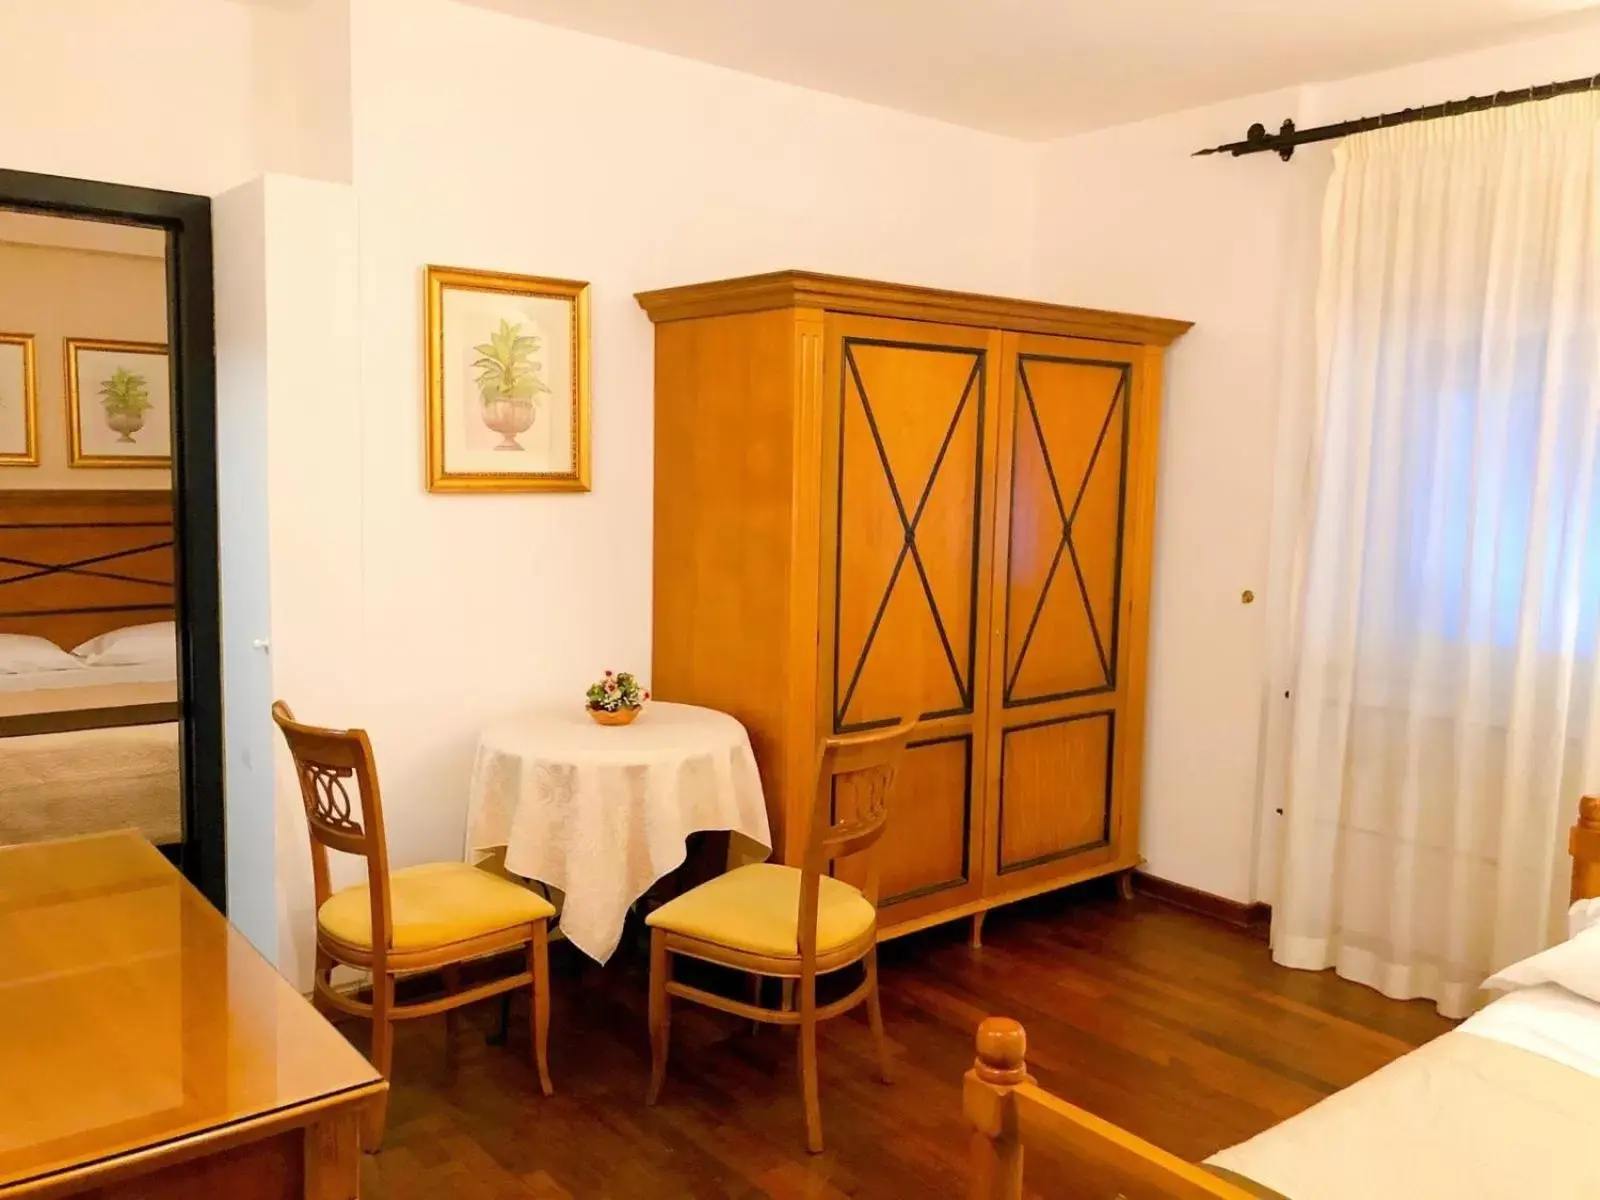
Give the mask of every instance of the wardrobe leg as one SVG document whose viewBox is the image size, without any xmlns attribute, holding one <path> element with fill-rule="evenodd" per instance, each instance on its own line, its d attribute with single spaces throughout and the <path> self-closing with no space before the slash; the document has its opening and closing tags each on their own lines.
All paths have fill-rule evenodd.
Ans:
<svg viewBox="0 0 1600 1200">
<path fill-rule="evenodd" d="M 976 950 L 982 948 L 982 933 L 988 910 L 981 910 L 972 915 L 969 937 L 969 948 Z"/>
</svg>

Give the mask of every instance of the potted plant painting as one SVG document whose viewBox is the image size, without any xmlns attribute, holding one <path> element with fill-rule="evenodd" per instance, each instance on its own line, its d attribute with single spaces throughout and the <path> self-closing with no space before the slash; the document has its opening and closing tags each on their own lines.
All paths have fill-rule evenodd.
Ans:
<svg viewBox="0 0 1600 1200">
<path fill-rule="evenodd" d="M 120 435 L 118 441 L 122 443 L 133 443 L 133 434 L 144 427 L 146 413 L 152 406 L 146 378 L 141 374 L 119 367 L 101 384 L 100 395 L 107 425 Z"/>
<path fill-rule="evenodd" d="M 541 345 L 538 337 L 524 333 L 522 324 L 502 319 L 488 342 L 473 347 L 479 356 L 472 365 L 476 371 L 475 382 L 479 390 L 484 424 L 503 438 L 494 449 L 504 451 L 523 451 L 516 437 L 530 428 L 535 418 L 537 396 L 551 391 L 540 376 L 541 364 L 533 359 Z"/>
<path fill-rule="evenodd" d="M 636 719 L 650 694 L 641 688 L 635 676 L 628 672 L 614 673 L 608 669 L 599 681 L 590 686 L 586 694 L 588 714 L 599 724 L 611 726 L 628 725 Z"/>
</svg>

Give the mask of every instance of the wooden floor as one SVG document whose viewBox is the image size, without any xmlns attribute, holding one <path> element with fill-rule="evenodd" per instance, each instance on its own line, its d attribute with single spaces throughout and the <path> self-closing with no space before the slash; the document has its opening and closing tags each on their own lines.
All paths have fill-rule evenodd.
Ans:
<svg viewBox="0 0 1600 1200">
<path fill-rule="evenodd" d="M 644 1108 L 648 1063 L 644 962 L 625 952 L 604 969 L 565 958 L 555 969 L 551 1053 L 557 1096 L 542 1099 L 530 1064 L 525 1005 L 517 1006 L 510 1046 L 486 1045 L 498 1013 L 494 1002 L 467 1010 L 448 1048 L 442 1017 L 400 1026 L 387 1143 L 363 1170 L 365 1200 L 485 1200 L 489 1198 L 868 1197 L 962 1197 L 968 1132 L 960 1114 L 959 1078 L 972 1059 L 972 1030 L 985 1014 L 1013 1015 L 1028 1027 L 1031 1067 L 1042 1085 L 1184 1156 L 1198 1159 L 1266 1128 L 1449 1028 L 1427 1003 L 1400 1004 L 1330 975 L 1293 972 L 1272 965 L 1265 946 L 1242 932 L 1143 898 L 1125 903 L 1098 889 L 1079 890 L 994 912 L 980 952 L 966 948 L 965 923 L 891 943 L 882 951 L 885 1018 L 897 1065 L 893 1087 L 876 1082 L 865 1018 L 857 1013 L 825 1024 L 821 1037 L 822 1104 L 828 1151 L 815 1158 L 804 1153 L 793 1033 L 768 1027 L 753 1037 L 742 1023 L 680 1002 L 675 1006 L 671 1068 L 660 1107 Z M 1075 1197 L 1066 1163 L 1029 1158 L 1029 1187 L 1046 1196 Z"/>
</svg>

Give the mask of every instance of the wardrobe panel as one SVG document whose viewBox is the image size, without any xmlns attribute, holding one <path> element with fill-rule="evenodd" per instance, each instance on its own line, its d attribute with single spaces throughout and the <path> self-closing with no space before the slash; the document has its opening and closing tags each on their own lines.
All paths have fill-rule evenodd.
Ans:
<svg viewBox="0 0 1600 1200">
<path fill-rule="evenodd" d="M 1143 624 L 1129 615 L 1147 576 L 1149 472 L 1154 468 L 1141 374 L 1146 360 L 1141 346 L 1011 333 L 1002 352 L 996 522 L 995 621 L 991 651 L 994 681 L 984 808 L 990 848 L 983 865 L 986 897 L 1013 896 L 1123 867 L 1137 860 L 1136 819 L 1124 821 L 1127 804 L 1137 805 L 1137 761 L 1142 749 L 1130 630 L 1137 623 L 1142 656 Z"/>
<path fill-rule="evenodd" d="M 977 642 L 978 554 L 984 509 L 981 487 L 987 351 L 982 333 L 957 331 L 952 339 L 903 340 L 844 334 L 837 349 L 841 366 L 837 443 L 838 503 L 836 522 L 836 626 L 833 729 L 843 734 L 898 721 L 908 673 L 919 678 L 925 716 L 954 716 L 972 713 Z"/>
<path fill-rule="evenodd" d="M 1118 607 L 1128 396 L 1129 364 L 1035 353 L 1017 355 L 1010 376 L 1011 461 L 1005 605 L 1004 703 L 1009 706 L 1029 704 L 1116 687 Z"/>
<path fill-rule="evenodd" d="M 998 802 L 998 837 L 996 873 L 1002 875 L 1037 867 L 1110 844 L 1114 767 L 1115 713 L 1100 712 L 1058 717 L 1009 728 L 1002 734 Z"/>
<path fill-rule="evenodd" d="M 964 733 L 910 743 L 881 845 L 880 906 L 885 912 L 885 924 L 896 920 L 898 907 L 927 897 L 963 888 L 976 878 L 969 849 L 974 817 L 972 735 Z M 841 863 L 837 875 L 859 885 L 866 878 L 860 861 Z M 841 797 L 836 808 L 836 819 L 848 817 L 848 800 Z"/>
</svg>

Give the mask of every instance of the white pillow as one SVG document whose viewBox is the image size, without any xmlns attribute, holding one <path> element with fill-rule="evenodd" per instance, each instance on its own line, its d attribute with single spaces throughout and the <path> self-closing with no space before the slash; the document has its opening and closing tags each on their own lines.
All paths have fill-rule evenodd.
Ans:
<svg viewBox="0 0 1600 1200">
<path fill-rule="evenodd" d="M 176 625 L 170 621 L 122 628 L 97 637 L 75 648 L 73 655 L 90 666 L 137 666 L 163 664 L 176 664 Z"/>
<path fill-rule="evenodd" d="M 1600 898 L 1575 901 L 1568 910 L 1568 938 L 1575 937 L 1586 929 L 1600 924 Z"/>
<path fill-rule="evenodd" d="M 0 634 L 0 674 L 13 675 L 50 671 L 82 669 L 86 664 L 46 639 L 29 635 Z"/>
<path fill-rule="evenodd" d="M 1509 991 L 1546 984 L 1555 984 L 1572 993 L 1600 1003 L 1600 927 L 1593 927 L 1553 947 L 1505 968 L 1484 983 L 1484 989 Z"/>
</svg>

